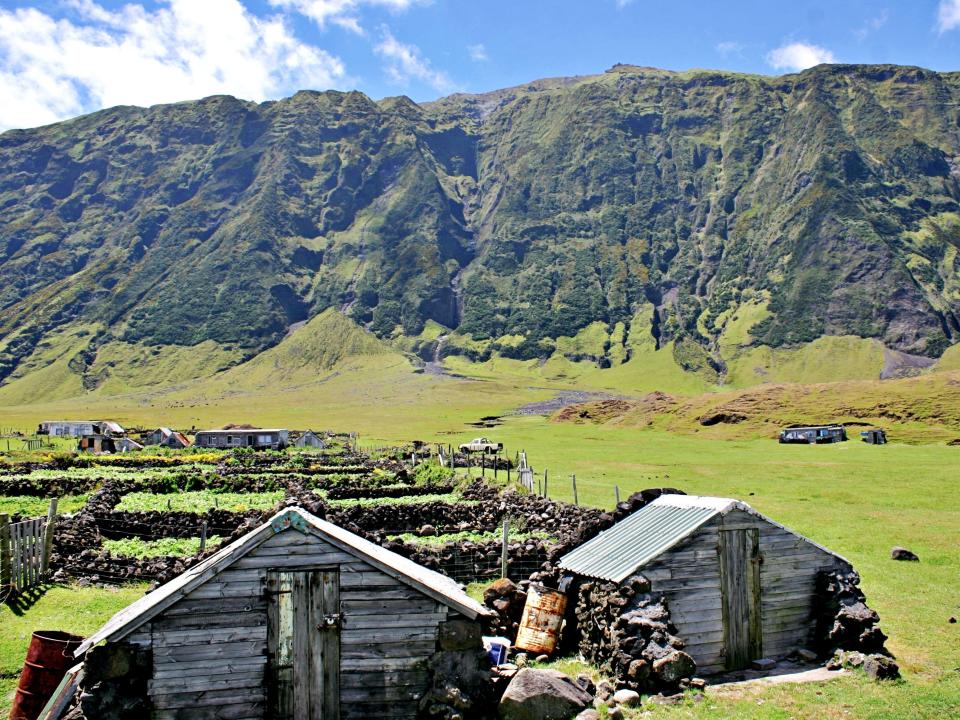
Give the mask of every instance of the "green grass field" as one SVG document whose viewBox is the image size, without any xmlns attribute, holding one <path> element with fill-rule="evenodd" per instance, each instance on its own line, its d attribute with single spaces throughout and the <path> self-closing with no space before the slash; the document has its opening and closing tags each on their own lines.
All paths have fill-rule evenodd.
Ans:
<svg viewBox="0 0 960 720">
<path fill-rule="evenodd" d="M 622 496 L 647 487 L 674 486 L 687 492 L 740 498 L 777 521 L 847 557 L 863 576 L 862 585 L 905 675 L 901 683 L 874 685 L 855 675 L 817 686 L 785 686 L 711 697 L 707 702 L 653 711 L 655 717 L 787 718 L 960 718 L 960 625 L 947 622 L 960 614 L 960 501 L 956 492 L 960 450 L 943 442 L 958 435 L 956 394 L 960 373 L 941 373 L 903 381 L 804 386 L 773 386 L 754 395 L 736 392 L 679 398 L 678 412 L 648 426 L 633 416 L 604 424 L 557 423 L 538 415 L 509 415 L 511 409 L 553 397 L 559 389 L 613 390 L 633 398 L 658 387 L 666 371 L 644 376 L 639 366 L 619 366 L 632 374 L 629 383 L 618 375 L 554 366 L 546 369 L 504 361 L 477 368 L 453 367 L 476 374 L 475 378 L 454 378 L 414 372 L 408 360 L 389 354 L 348 357 L 330 371 L 297 374 L 292 384 L 272 387 L 265 369 L 255 385 L 245 386 L 232 374 L 199 386 L 106 398 L 89 396 L 76 400 L 0 409 L 9 424 L 34 424 L 44 416 L 105 416 L 129 424 L 211 427 L 228 422 L 359 431 L 362 446 L 414 439 L 456 444 L 482 434 L 504 443 L 509 454 L 525 449 L 538 475 L 549 470 L 549 496 L 572 501 L 571 475 L 576 475 L 580 503 L 611 507 L 617 485 Z M 8 627 L 46 627 L 87 632 L 119 606 L 117 591 L 57 589 L 9 625 L 2 615 L 2 668 L 18 667 L 26 645 L 8 640 Z M 878 448 L 854 441 L 834 446 L 780 446 L 770 437 L 776 424 L 855 416 L 859 415 L 888 426 L 895 442 Z M 701 414 L 731 401 L 770 419 L 702 428 L 696 420 Z M 893 545 L 907 546 L 921 557 L 921 563 L 897 563 L 888 558 Z M 480 429 L 470 425 L 481 417 L 505 415 L 500 426 Z M 70 609 L 46 601 L 50 596 Z M 166 495 L 156 497 L 165 510 Z"/>
</svg>

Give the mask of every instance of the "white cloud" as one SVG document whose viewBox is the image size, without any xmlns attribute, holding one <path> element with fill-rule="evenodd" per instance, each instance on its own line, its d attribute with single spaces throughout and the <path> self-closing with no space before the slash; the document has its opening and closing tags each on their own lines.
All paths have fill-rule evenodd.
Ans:
<svg viewBox="0 0 960 720">
<path fill-rule="evenodd" d="M 722 55 L 725 56 L 732 54 L 740 54 L 743 49 L 743 45 L 737 42 L 730 41 L 719 42 L 715 47 L 716 51 Z"/>
<path fill-rule="evenodd" d="M 941 0 L 938 9 L 937 27 L 940 33 L 946 32 L 960 27 L 960 0 Z"/>
<path fill-rule="evenodd" d="M 481 43 L 470 45 L 467 46 L 468 53 L 471 59 L 476 62 L 486 62 L 489 58 L 485 46 Z"/>
<path fill-rule="evenodd" d="M 768 63 L 776 70 L 787 70 L 800 71 L 824 63 L 833 63 L 837 60 L 832 52 L 820 46 L 801 42 L 793 42 L 770 51 L 766 57 Z"/>
<path fill-rule="evenodd" d="M 866 20 L 860 28 L 854 31 L 855 36 L 861 41 L 865 40 L 867 37 L 881 28 L 886 24 L 889 18 L 889 10 L 883 9 L 879 14 Z"/>
<path fill-rule="evenodd" d="M 364 5 L 384 7 L 394 12 L 401 12 L 416 4 L 422 4 L 431 0 L 268 0 L 272 6 L 295 11 L 311 19 L 322 29 L 326 28 L 330 23 L 352 32 L 359 34 L 364 34 L 359 17 L 360 6 Z"/>
<path fill-rule="evenodd" d="M 375 46 L 374 51 L 386 60 L 384 70 L 393 82 L 399 85 L 407 85 L 412 80 L 417 80 L 426 84 L 441 92 L 448 92 L 454 89 L 454 84 L 444 72 L 433 68 L 428 60 L 422 57 L 419 49 L 415 45 L 402 43 L 394 37 L 388 28 L 382 27 L 382 41 Z"/>
<path fill-rule="evenodd" d="M 631 4 L 635 0 L 615 0 L 615 3 L 618 9 L 622 9 L 626 7 Z"/>
<path fill-rule="evenodd" d="M 91 0 L 69 0 L 76 17 L 72 19 L 55 19 L 37 9 L 0 10 L 0 129 L 37 126 L 103 107 L 121 104 L 148 105 L 219 94 L 231 94 L 258 101 L 279 96 L 300 88 L 327 88 L 346 81 L 345 68 L 341 60 L 319 48 L 299 42 L 281 17 L 259 18 L 252 15 L 236 0 L 164 0 L 161 8 L 150 11 L 140 4 L 129 4 L 113 12 Z"/>
</svg>

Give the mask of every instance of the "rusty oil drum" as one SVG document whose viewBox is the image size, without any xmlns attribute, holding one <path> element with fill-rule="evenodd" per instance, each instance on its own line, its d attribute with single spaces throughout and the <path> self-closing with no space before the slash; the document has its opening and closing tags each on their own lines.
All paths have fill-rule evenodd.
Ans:
<svg viewBox="0 0 960 720">
<path fill-rule="evenodd" d="M 516 643 L 517 648 L 538 654 L 550 654 L 557 648 L 560 626 L 563 620 L 567 603 L 567 596 L 559 591 L 547 588 L 541 585 L 531 584 L 528 591 Z"/>
<path fill-rule="evenodd" d="M 79 662 L 74 657 L 74 653 L 81 643 L 83 638 L 60 631 L 38 631 L 33 633 L 9 718 L 9 720 L 36 720 L 40 713 L 55 691 L 68 670 Z"/>
</svg>

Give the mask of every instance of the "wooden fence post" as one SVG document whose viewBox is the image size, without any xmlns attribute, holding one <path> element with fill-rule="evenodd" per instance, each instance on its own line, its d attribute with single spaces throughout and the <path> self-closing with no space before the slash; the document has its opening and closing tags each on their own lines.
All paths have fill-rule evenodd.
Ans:
<svg viewBox="0 0 960 720">
<path fill-rule="evenodd" d="M 49 500 L 46 524 L 44 530 L 44 540 L 41 564 L 41 574 L 45 576 L 48 572 L 50 559 L 52 552 L 55 525 L 57 514 L 58 498 L 54 497 Z"/>
<path fill-rule="evenodd" d="M 202 555 L 205 551 L 207 538 L 208 526 L 206 521 L 204 521 L 201 526 L 201 530 L 199 550 L 199 555 Z"/>
<path fill-rule="evenodd" d="M 578 497 L 576 479 L 575 473 L 571 476 L 572 480 L 572 487 L 574 502 L 575 505 L 578 505 Z"/>
<path fill-rule="evenodd" d="M 12 583 L 11 572 L 11 533 L 10 528 L 9 515 L 5 513 L 0 513 L 0 592 L 10 588 Z"/>
<path fill-rule="evenodd" d="M 509 531 L 510 521 L 509 516 L 504 516 L 502 535 L 502 553 L 501 562 L 502 578 L 508 578 L 508 551 Z"/>
<path fill-rule="evenodd" d="M 543 486 L 543 497 L 549 500 L 548 489 L 548 471 L 545 467 L 544 471 Z"/>
<path fill-rule="evenodd" d="M 619 505 L 620 501 L 620 490 L 618 485 L 615 485 L 614 489 L 615 491 L 615 496 L 616 504 Z"/>
</svg>

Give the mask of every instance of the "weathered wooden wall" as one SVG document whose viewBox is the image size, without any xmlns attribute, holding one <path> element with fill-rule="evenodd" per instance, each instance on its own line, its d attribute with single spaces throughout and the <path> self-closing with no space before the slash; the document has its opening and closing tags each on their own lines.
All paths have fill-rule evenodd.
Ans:
<svg viewBox="0 0 960 720">
<path fill-rule="evenodd" d="M 335 568 L 339 570 L 341 611 L 339 694 L 342 720 L 379 717 L 388 720 L 414 720 L 418 704 L 430 681 L 424 663 L 436 650 L 438 624 L 457 613 L 419 591 L 313 535 L 290 531 L 278 534 L 186 596 L 126 640 L 152 646 L 154 667 L 150 690 L 158 720 L 186 717 L 230 719 L 264 718 L 266 713 L 267 623 L 266 570 L 273 568 Z"/>
<path fill-rule="evenodd" d="M 808 644 L 813 625 L 812 616 L 816 576 L 819 570 L 840 567 L 842 561 L 802 538 L 760 518 L 742 511 L 735 511 L 706 523 L 693 535 L 639 571 L 651 581 L 652 590 L 666 595 L 672 621 L 686 644 L 685 650 L 694 658 L 702 675 L 723 671 L 725 664 L 719 550 L 719 528 L 732 529 L 757 528 L 759 532 L 761 567 L 762 654 L 766 657 L 781 657 Z"/>
</svg>

